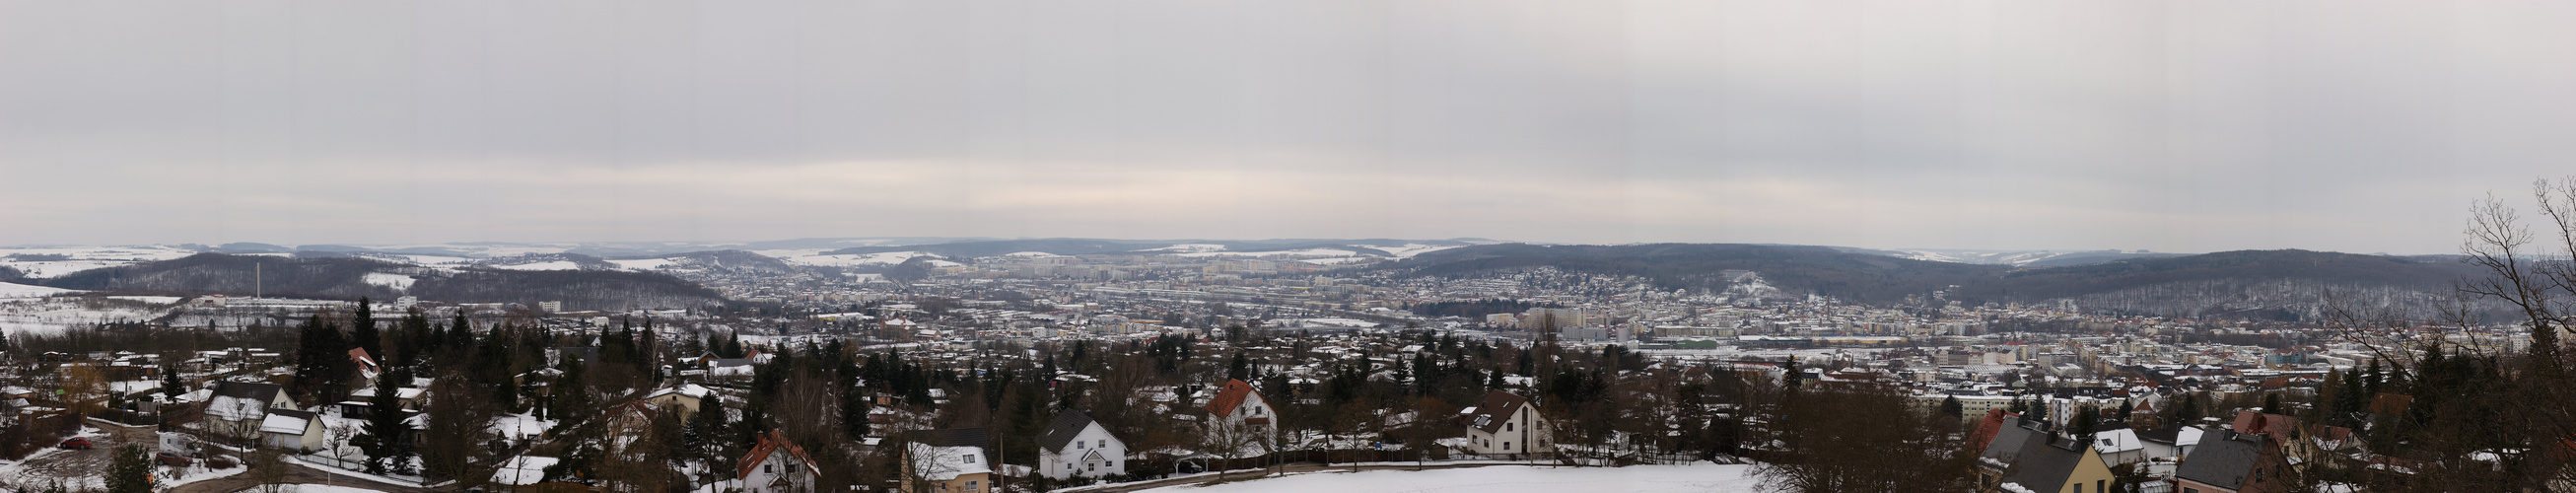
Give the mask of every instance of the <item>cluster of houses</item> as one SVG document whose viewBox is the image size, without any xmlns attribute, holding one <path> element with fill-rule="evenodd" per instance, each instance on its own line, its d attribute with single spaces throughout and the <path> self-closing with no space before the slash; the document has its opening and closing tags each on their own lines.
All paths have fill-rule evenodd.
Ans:
<svg viewBox="0 0 2576 493">
<path fill-rule="evenodd" d="M 2295 417 L 2246 410 L 2223 422 L 2217 417 L 2189 426 L 2175 424 L 2149 430 L 2136 430 L 2117 423 L 2103 423 L 2086 442 L 2065 427 L 2001 410 L 1987 411 L 1970 442 L 1977 455 L 1977 491 L 1985 493 L 2109 493 L 2114 482 L 2112 466 L 2142 466 L 2150 479 L 2137 490 L 2150 493 L 2287 493 L 2293 489 L 2293 479 L 2308 467 L 2350 467 L 2354 461 L 2377 461 L 2373 471 L 2406 471 L 2403 467 L 2384 467 L 2396 459 L 2367 455 L 2348 428 L 2301 422 Z"/>
</svg>

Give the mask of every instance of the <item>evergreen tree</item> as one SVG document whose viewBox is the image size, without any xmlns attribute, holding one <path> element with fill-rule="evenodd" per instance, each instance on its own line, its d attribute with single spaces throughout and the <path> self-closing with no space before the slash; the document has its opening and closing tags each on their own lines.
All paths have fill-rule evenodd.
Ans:
<svg viewBox="0 0 2576 493">
<path fill-rule="evenodd" d="M 162 371 L 165 376 L 162 385 L 162 393 L 174 403 L 176 398 L 188 392 L 177 370 L 171 367 L 164 367 Z"/>
<path fill-rule="evenodd" d="M 1963 405 L 1955 396 L 1946 396 L 1940 405 L 1941 413 L 1945 416 L 1956 418 L 1960 417 L 1964 414 Z"/>
<path fill-rule="evenodd" d="M 2009 403 L 2007 412 L 2018 415 L 2028 416 L 2030 409 L 2028 401 L 2022 395 L 2016 395 L 2013 400 Z"/>
<path fill-rule="evenodd" d="M 356 304 L 352 320 L 350 337 L 353 347 L 364 350 L 368 357 L 375 359 L 382 365 L 390 365 L 388 357 L 383 350 L 380 333 L 373 317 L 371 299 L 362 296 Z"/>
<path fill-rule="evenodd" d="M 2099 418 L 2097 410 L 2091 406 L 2083 406 L 2078 408 L 2071 426 L 2077 442 L 2089 447 L 2095 443 Z"/>
<path fill-rule="evenodd" d="M 335 402 L 340 395 L 337 385 L 348 380 L 352 364 L 346 353 L 349 346 L 340 331 L 317 313 L 307 321 L 300 331 L 292 389 L 299 399 L 308 402 Z"/>
<path fill-rule="evenodd" d="M 151 458 L 140 445 L 128 444 L 116 450 L 106 473 L 105 484 L 107 493 L 152 493 L 155 484 L 151 472 Z"/>
<path fill-rule="evenodd" d="M 2266 414 L 2278 415 L 2282 415 L 2284 411 L 2280 394 L 2278 393 L 2268 393 L 2265 395 L 2264 406 L 2261 411 Z"/>
<path fill-rule="evenodd" d="M 380 378 L 375 388 L 375 394 L 369 398 L 369 415 L 362 426 L 365 435 L 360 443 L 361 451 L 367 455 L 366 467 L 369 474 L 385 474 L 395 458 L 410 454 L 402 445 L 408 442 L 407 434 L 410 430 L 400 406 L 398 395 L 401 387 L 394 378 Z"/>
</svg>

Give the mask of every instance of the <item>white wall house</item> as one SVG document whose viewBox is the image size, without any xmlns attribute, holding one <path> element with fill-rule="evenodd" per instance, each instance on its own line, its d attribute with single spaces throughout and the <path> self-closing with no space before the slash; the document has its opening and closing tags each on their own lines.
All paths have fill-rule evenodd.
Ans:
<svg viewBox="0 0 2576 493">
<path fill-rule="evenodd" d="M 1240 380 L 1230 380 L 1209 402 L 1206 408 L 1212 420 L 1224 420 L 1232 424 L 1249 426 L 1266 434 L 1275 429 L 1276 411 L 1250 384 Z"/>
<path fill-rule="evenodd" d="M 743 493 L 813 493 L 820 469 L 805 452 L 774 430 L 760 436 L 756 446 L 740 460 L 735 480 Z"/>
<path fill-rule="evenodd" d="M 1468 453 L 1487 455 L 1545 453 L 1553 451 L 1549 425 L 1526 398 L 1500 390 L 1491 390 L 1479 406 L 1461 411 L 1460 419 L 1467 429 L 1464 447 Z"/>
<path fill-rule="evenodd" d="M 1046 431 L 1037 439 L 1040 449 L 1039 474 L 1052 479 L 1062 480 L 1077 476 L 1096 477 L 1126 473 L 1127 448 L 1125 444 L 1085 413 L 1068 409 L 1060 413 Z"/>
</svg>

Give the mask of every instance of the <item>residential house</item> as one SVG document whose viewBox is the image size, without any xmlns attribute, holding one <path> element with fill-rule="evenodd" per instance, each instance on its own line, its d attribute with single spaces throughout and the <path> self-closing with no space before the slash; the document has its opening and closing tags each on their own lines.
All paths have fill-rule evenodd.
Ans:
<svg viewBox="0 0 2576 493">
<path fill-rule="evenodd" d="M 2279 443 L 2263 435 L 2211 430 L 2205 434 L 2195 450 L 2177 465 L 2174 480 L 2178 493 L 2283 493 L 2291 490 L 2290 466 L 2282 453 Z"/>
<path fill-rule="evenodd" d="M 950 429 L 914 431 L 905 436 L 906 453 L 901 488 L 902 493 L 984 493 L 992 490 L 993 469 L 987 461 L 992 456 L 984 449 L 989 442 L 984 428 Z"/>
<path fill-rule="evenodd" d="M 684 384 L 677 386 L 659 389 L 643 398 L 643 402 L 668 409 L 683 409 L 687 411 L 678 415 L 683 425 L 699 411 L 702 401 L 710 396 L 711 392 L 708 388 L 694 384 Z"/>
<path fill-rule="evenodd" d="M 324 449 L 326 433 L 323 420 L 317 413 L 287 409 L 269 409 L 263 417 L 260 430 L 265 446 L 302 453 Z"/>
<path fill-rule="evenodd" d="M 1122 474 L 1126 472 L 1126 444 L 1084 412 L 1068 409 L 1060 412 L 1044 433 L 1038 438 L 1040 475 L 1057 480 L 1064 480 L 1076 476 L 1098 476 Z"/>
<path fill-rule="evenodd" d="M 1977 491 L 1984 493 L 2008 492 L 2059 493 L 2107 493 L 2114 477 L 2095 448 L 2044 428 L 2044 423 L 2015 416 L 2007 419 L 1977 459 Z"/>
<path fill-rule="evenodd" d="M 2106 422 L 2095 427 L 2093 445 L 2107 463 L 2114 464 L 2128 464 L 2143 461 L 2148 458 L 2144 441 L 2137 432 L 2125 424 L 2114 422 Z"/>
<path fill-rule="evenodd" d="M 1264 435 L 1275 428 L 1276 409 L 1253 387 L 1244 381 L 1230 379 L 1206 405 L 1205 410 L 1209 413 L 1211 425 L 1222 424 L 1249 427 Z"/>
<path fill-rule="evenodd" d="M 1467 439 L 1465 446 L 1466 452 L 1482 455 L 1504 455 L 1553 452 L 1552 438 L 1547 422 L 1528 399 L 1503 390 L 1490 390 L 1479 405 L 1461 411 L 1459 419 L 1466 428 Z"/>
<path fill-rule="evenodd" d="M 279 384 L 247 382 L 218 381 L 212 389 L 200 425 L 205 432 L 218 437 L 228 437 L 243 443 L 251 443 L 262 439 L 265 418 L 271 409 L 297 409 L 295 403 Z"/>
<path fill-rule="evenodd" d="M 820 470 L 811 457 L 800 447 L 787 440 L 780 432 L 773 430 L 760 436 L 756 445 L 738 461 L 737 481 L 743 493 L 813 493 Z"/>
</svg>

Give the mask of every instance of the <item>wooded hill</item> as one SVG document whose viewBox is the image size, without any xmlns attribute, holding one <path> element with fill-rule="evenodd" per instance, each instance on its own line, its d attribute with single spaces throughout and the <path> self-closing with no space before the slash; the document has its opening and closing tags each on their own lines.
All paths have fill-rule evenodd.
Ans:
<svg viewBox="0 0 2576 493">
<path fill-rule="evenodd" d="M 490 269 L 436 269 L 349 257 L 312 257 L 240 256 L 208 253 L 170 260 L 84 271 L 34 282 L 47 286 L 94 291 L 251 295 L 256 287 L 270 297 L 305 297 L 329 299 L 354 299 L 363 295 L 383 300 L 408 294 L 426 300 L 465 303 L 500 302 L 532 304 L 542 301 L 562 301 L 567 309 L 677 308 L 725 304 L 717 292 L 665 274 L 609 270 L 573 270 L 527 271 Z M 409 289 L 386 285 L 386 275 L 411 278 Z M 378 283 L 368 283 L 370 274 L 377 275 Z"/>
<path fill-rule="evenodd" d="M 2445 256 L 2403 257 L 2295 250 L 2237 251 L 2182 256 L 2130 258 L 2089 265 L 2023 268 L 1913 260 L 1813 246 L 1734 244 L 1656 244 L 1608 246 L 1503 244 L 1465 247 L 1428 253 L 1409 260 L 1374 267 L 1412 276 L 1470 277 L 1544 267 L 1591 274 L 1640 276 L 1650 280 L 1660 289 L 1723 289 L 1729 285 L 1723 270 L 1753 270 L 1774 287 L 1792 293 L 1825 295 L 1863 304 L 1896 304 L 1907 297 L 1946 289 L 1948 298 L 1970 303 L 1997 302 L 2039 303 L 2073 299 L 2081 309 L 2174 316 L 2241 316 L 2271 319 L 2304 320 L 2318 316 L 2331 290 L 2365 306 L 2393 306 L 2428 311 L 2448 295 L 2451 281 L 2484 274 Z"/>
</svg>

